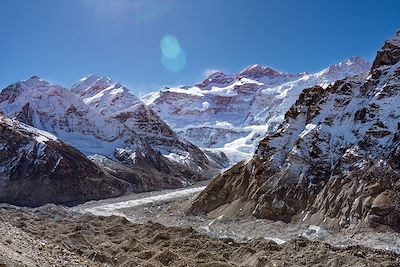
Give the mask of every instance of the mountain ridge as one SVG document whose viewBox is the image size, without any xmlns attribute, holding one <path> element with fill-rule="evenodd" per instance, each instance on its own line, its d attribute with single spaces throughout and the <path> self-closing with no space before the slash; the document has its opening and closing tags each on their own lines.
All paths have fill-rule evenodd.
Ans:
<svg viewBox="0 0 400 267">
<path fill-rule="evenodd" d="M 0 113 L 0 186 L 0 201 L 18 205 L 31 206 L 39 206 L 50 202 L 60 204 L 69 204 L 109 197 L 115 197 L 130 191 L 130 186 L 127 182 L 115 178 L 107 173 L 74 148 L 69 146 L 53 135 L 8 118 L 4 114 Z"/>
<path fill-rule="evenodd" d="M 315 86 L 303 91 L 285 115 L 285 120 L 276 131 L 266 136 L 260 144 L 253 158 L 245 162 L 239 163 L 223 174 L 217 176 L 193 203 L 188 212 L 196 214 L 205 213 L 211 216 L 218 216 L 222 214 L 233 216 L 253 216 L 266 219 L 309 223 L 323 226 L 329 229 L 344 229 L 361 225 L 372 227 L 388 227 L 399 232 L 398 223 L 400 216 L 399 206 L 400 178 L 398 173 L 399 165 L 399 128 L 398 116 L 400 109 L 399 102 L 400 70 L 399 37 L 398 32 L 392 41 L 388 41 L 378 53 L 369 73 L 356 77 L 339 80 L 327 87 Z"/>
<path fill-rule="evenodd" d="M 305 73 L 292 74 L 280 72 L 268 67 L 254 65 L 246 68 L 236 75 L 230 75 L 219 72 L 212 74 L 202 82 L 192 87 L 188 86 L 175 88 L 167 88 L 160 91 L 146 95 L 141 99 L 152 108 L 182 137 L 190 141 L 205 151 L 212 153 L 225 153 L 230 159 L 230 165 L 249 158 L 255 150 L 257 144 L 265 134 L 274 130 L 283 120 L 283 115 L 295 101 L 303 89 L 317 84 L 325 86 L 339 79 L 360 74 L 369 70 L 371 64 L 359 57 L 354 57 L 313 74 Z"/>
<path fill-rule="evenodd" d="M 37 76 L 30 79 L 15 83 L 0 92 L 0 108 L 7 116 L 11 117 L 37 128 L 51 133 L 88 156 L 100 166 L 108 170 L 114 176 L 131 183 L 134 191 L 145 191 L 163 188 L 174 188 L 187 185 L 199 180 L 208 178 L 217 172 L 217 167 L 210 162 L 200 149 L 175 134 L 170 127 L 136 97 L 123 86 L 106 78 L 99 78 L 102 83 L 85 85 L 81 84 L 82 88 L 86 86 L 84 95 L 79 96 L 70 90 L 58 85 L 53 85 Z"/>
</svg>

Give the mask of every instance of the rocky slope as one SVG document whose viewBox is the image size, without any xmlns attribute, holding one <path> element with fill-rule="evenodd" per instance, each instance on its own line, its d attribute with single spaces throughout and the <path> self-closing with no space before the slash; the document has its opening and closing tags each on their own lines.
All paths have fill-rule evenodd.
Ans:
<svg viewBox="0 0 400 267">
<path fill-rule="evenodd" d="M 127 181 L 132 184 L 134 191 L 144 191 L 158 189 L 164 187 L 178 187 L 199 179 L 204 179 L 210 176 L 215 169 L 200 149 L 175 134 L 170 127 L 128 90 L 120 84 L 115 83 L 108 78 L 90 76 L 81 80 L 74 86 L 72 91 L 57 85 L 53 85 L 37 77 L 33 77 L 25 81 L 17 82 L 0 92 L 0 109 L 8 116 L 31 126 L 51 133 L 88 156 L 99 165 L 106 168 L 110 174 Z"/>
<path fill-rule="evenodd" d="M 397 254 L 370 249 L 360 246 L 353 246 L 346 248 L 339 248 L 319 242 L 311 241 L 300 237 L 281 245 L 260 238 L 247 242 L 239 243 L 229 238 L 221 239 L 214 239 L 190 229 L 178 228 L 168 228 L 160 224 L 149 222 L 145 224 L 133 224 L 124 218 L 115 216 L 107 217 L 99 217 L 88 215 L 72 214 L 65 210 L 54 206 L 48 206 L 33 210 L 21 209 L 8 206 L 0 208 L 0 266 L 114 266 L 211 266 L 216 267 L 255 266 L 398 266 L 400 260 Z"/>
<path fill-rule="evenodd" d="M 238 164 L 214 180 L 194 202 L 189 211 L 193 213 L 208 213 L 214 216 L 221 214 L 253 216 L 275 220 L 292 221 L 303 221 L 322 225 L 327 228 L 341 229 L 361 225 L 388 227 L 400 232 L 400 180 L 399 171 L 400 145 L 400 126 L 399 120 L 400 108 L 400 31 L 394 38 L 388 41 L 378 53 L 371 69 L 368 74 L 338 81 L 327 87 L 316 86 L 303 91 L 295 103 L 285 115 L 285 121 L 276 131 L 263 139 L 252 159 Z"/>
<path fill-rule="evenodd" d="M 129 189 L 129 184 L 106 173 L 77 150 L 59 140 L 54 136 L 48 133 L 10 119 L 1 114 L 0 115 L 0 201 L 19 205 L 38 206 L 49 202 L 66 204 L 70 204 L 95 199 L 113 197 L 123 194 Z"/>
<path fill-rule="evenodd" d="M 227 165 L 232 164 L 244 159 L 250 158 L 259 143 L 266 133 L 274 131 L 283 120 L 284 114 L 296 100 L 303 89 L 316 85 L 326 86 L 334 81 L 366 72 L 370 67 L 369 63 L 359 57 L 355 57 L 314 74 L 306 73 L 292 74 L 279 72 L 270 68 L 257 65 L 252 66 L 235 75 L 229 75 L 219 72 L 213 74 L 201 83 L 193 87 L 169 88 L 164 89 L 159 92 L 150 94 L 144 97 L 143 101 L 156 111 L 159 115 L 163 119 L 181 136 L 207 151 L 219 154 L 225 153 L 230 159 Z"/>
</svg>

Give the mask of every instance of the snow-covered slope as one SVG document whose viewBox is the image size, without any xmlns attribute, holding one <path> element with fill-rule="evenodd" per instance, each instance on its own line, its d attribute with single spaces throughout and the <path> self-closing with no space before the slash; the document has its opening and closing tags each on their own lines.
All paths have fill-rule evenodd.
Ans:
<svg viewBox="0 0 400 267">
<path fill-rule="evenodd" d="M 129 184 L 106 173 L 77 150 L 66 144 L 53 135 L 6 117 L 0 113 L 0 202 L 6 202 L 19 205 L 36 206 L 50 202 L 67 204 L 102 198 L 113 197 L 121 195 L 127 191 Z"/>
<path fill-rule="evenodd" d="M 96 75 L 91 75 L 82 79 L 72 86 L 71 91 L 80 97 L 84 102 L 86 104 L 94 108 L 104 115 L 111 116 L 115 116 L 122 113 L 136 110 L 135 106 L 141 104 L 140 100 L 121 84 L 113 82 L 109 77 L 100 77 Z"/>
<path fill-rule="evenodd" d="M 204 155 L 196 146 L 178 136 L 156 113 L 142 102 L 121 84 L 115 83 L 109 78 L 100 77 L 93 75 L 82 79 L 72 87 L 72 91 L 82 99 L 84 103 L 93 109 L 100 112 L 108 121 L 117 121 L 118 125 L 122 125 L 134 133 L 162 155 L 175 162 L 180 162 L 189 166 L 194 169 L 199 167 L 205 171 L 209 167 L 207 158 Z"/>
<path fill-rule="evenodd" d="M 80 80 L 73 88 L 72 91 L 57 85 L 53 85 L 37 77 L 33 77 L 25 81 L 18 82 L 4 89 L 0 94 L 0 110 L 10 117 L 42 130 L 47 131 L 94 159 L 97 163 L 114 171 L 113 175 L 132 180 L 137 191 L 155 189 L 164 186 L 178 187 L 180 178 L 185 185 L 189 181 L 208 177 L 213 170 L 203 152 L 195 146 L 175 134 L 170 127 L 128 90 L 121 85 L 113 82 L 108 78 L 92 76 Z M 145 178 L 154 181 L 147 185 L 142 186 L 136 181 Z"/>
<path fill-rule="evenodd" d="M 370 64 L 359 57 L 355 57 L 314 74 L 305 73 L 295 74 L 281 73 L 270 68 L 257 65 L 252 66 L 235 75 L 229 75 L 219 72 L 213 74 L 201 83 L 192 87 L 168 88 L 145 96 L 142 100 L 153 109 L 181 136 L 187 139 L 199 147 L 216 152 L 224 152 L 231 160 L 231 164 L 250 157 L 260 140 L 269 132 L 275 130 L 282 121 L 285 113 L 296 100 L 298 96 L 304 88 L 316 85 L 326 86 L 337 80 L 369 71 Z"/>
<path fill-rule="evenodd" d="M 191 212 L 210 212 L 215 215 L 222 213 L 248 215 L 276 220 L 293 221 L 304 221 L 314 224 L 322 224 L 326 227 L 337 229 L 363 224 L 375 227 L 385 225 L 399 232 L 400 211 L 400 31 L 394 38 L 388 41 L 378 53 L 369 73 L 338 81 L 326 87 L 315 86 L 303 91 L 284 117 L 284 121 L 278 129 L 263 139 L 251 160 L 238 164 L 224 174 L 217 177 L 198 198 L 191 207 Z"/>
<path fill-rule="evenodd" d="M 0 109 L 8 116 L 39 129 L 50 132 L 71 145 L 88 154 L 97 153 L 104 154 L 111 157 L 113 153 L 113 148 L 122 134 L 123 128 L 115 122 L 108 122 L 97 112 L 89 107 L 77 96 L 61 86 L 51 84 L 37 77 L 33 77 L 25 81 L 18 82 L 4 89 L 0 94 Z"/>
</svg>

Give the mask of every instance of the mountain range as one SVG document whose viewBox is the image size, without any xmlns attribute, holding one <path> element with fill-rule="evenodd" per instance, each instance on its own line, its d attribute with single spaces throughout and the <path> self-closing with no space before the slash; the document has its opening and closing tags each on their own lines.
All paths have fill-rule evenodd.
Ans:
<svg viewBox="0 0 400 267">
<path fill-rule="evenodd" d="M 303 89 L 316 85 L 325 87 L 337 80 L 367 72 L 371 64 L 359 57 L 354 57 L 345 61 L 327 68 L 317 73 L 298 73 L 294 74 L 279 72 L 271 68 L 258 65 L 251 66 L 234 75 L 230 75 L 220 72 L 216 72 L 200 83 L 194 86 L 189 86 L 163 89 L 159 92 L 151 93 L 143 97 L 143 101 L 150 107 L 181 136 L 204 150 L 217 154 L 225 154 L 228 158 L 227 166 L 249 158 L 255 150 L 258 144 L 266 134 L 274 131 L 284 119 L 284 115 L 294 103 Z"/>
<path fill-rule="evenodd" d="M 388 40 L 378 52 L 370 70 L 366 73 L 340 80 L 328 86 L 317 85 L 303 90 L 295 102 L 285 114 L 283 123 L 274 131 L 263 138 L 252 158 L 244 162 L 239 163 L 213 180 L 194 202 L 188 212 L 195 214 L 207 214 L 211 216 L 252 216 L 289 222 L 302 222 L 323 226 L 329 229 L 345 229 L 361 226 L 390 228 L 399 231 L 400 213 L 400 144 L 400 31 L 392 39 Z"/>
<path fill-rule="evenodd" d="M 361 220 L 370 215 L 371 204 L 379 196 L 397 199 L 393 192 L 381 189 L 395 186 L 391 180 L 365 203 L 345 206 L 327 189 L 353 175 L 357 177 L 348 186 L 353 189 L 365 178 L 356 176 L 356 169 L 363 173 L 381 171 L 380 162 L 386 166 L 394 164 L 397 152 L 388 148 L 396 146 L 395 130 L 396 110 L 392 111 L 397 79 L 396 64 L 397 42 L 396 38 L 386 43 L 372 65 L 359 57 L 354 57 L 316 73 L 285 73 L 258 65 L 251 66 L 234 75 L 217 72 L 195 85 L 169 88 L 138 98 L 129 89 L 107 77 L 92 75 L 82 78 L 70 88 L 52 84 L 36 76 L 14 83 L 0 92 L 1 127 L 10 133 L 2 137 L 1 188 L 7 188 L 0 200 L 16 204 L 37 206 L 47 202 L 71 203 L 138 192 L 187 186 L 197 181 L 211 178 L 226 168 L 231 168 L 216 177 L 188 210 L 192 213 L 250 215 L 289 221 L 300 218 L 330 223 L 330 227 L 349 225 L 357 218 Z M 360 195 L 371 183 L 367 183 L 353 195 L 340 189 L 343 198 L 349 197 L 362 202 Z M 333 208 L 350 210 L 342 214 L 327 215 Z M 395 220 L 377 215 L 374 221 Z M 15 136 L 23 140 L 22 145 L 12 143 Z M 37 190 L 27 190 L 35 183 Z M 84 191 L 85 182 L 91 190 Z M 47 190 L 55 194 L 43 194 Z"/>
<path fill-rule="evenodd" d="M 111 177 L 129 183 L 131 192 L 137 192 L 186 186 L 196 181 L 209 178 L 218 171 L 219 166 L 209 160 L 201 150 L 189 142 L 179 137 L 156 113 L 146 106 L 128 90 L 121 85 L 103 77 L 89 76 L 76 83 L 71 90 L 58 85 L 51 84 L 46 81 L 36 77 L 10 85 L 0 92 L 0 108 L 5 116 L 19 122 L 13 125 L 25 125 L 49 134 L 69 145 L 68 149 L 72 147 L 80 151 L 82 157 L 93 162 Z M 5 158 L 5 162 L 1 163 L 1 168 L 20 168 L 14 158 Z M 56 161 L 47 169 L 41 169 L 43 173 L 27 174 L 30 178 L 40 180 L 40 176 L 56 166 Z M 32 154 L 29 148 L 21 148 L 21 153 Z M 37 167 L 38 161 L 31 162 L 31 168 Z M 6 180 L 12 177 L 3 173 L 2 178 Z M 59 202 L 49 195 L 49 202 Z M 60 180 L 69 178 L 60 176 Z"/>
</svg>

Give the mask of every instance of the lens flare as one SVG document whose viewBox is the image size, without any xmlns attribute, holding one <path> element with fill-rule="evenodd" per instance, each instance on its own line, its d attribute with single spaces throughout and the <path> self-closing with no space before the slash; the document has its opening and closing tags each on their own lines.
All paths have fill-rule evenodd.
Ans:
<svg viewBox="0 0 400 267">
<path fill-rule="evenodd" d="M 171 34 L 165 34 L 161 39 L 160 43 L 161 55 L 161 59 L 162 63 L 167 70 L 174 72 L 178 72 L 182 70 L 185 66 L 187 61 L 185 52 L 181 46 L 179 41 L 176 37 Z"/>
<path fill-rule="evenodd" d="M 187 60 L 185 52 L 181 49 L 180 52 L 177 57 L 173 58 L 169 58 L 162 54 L 161 60 L 163 64 L 166 69 L 172 72 L 180 72 L 186 65 Z"/>
<path fill-rule="evenodd" d="M 178 57 L 179 54 L 181 49 L 180 44 L 177 38 L 174 36 L 170 34 L 166 34 L 161 40 L 161 45 L 160 43 L 161 50 L 164 56 L 172 59 Z"/>
</svg>

